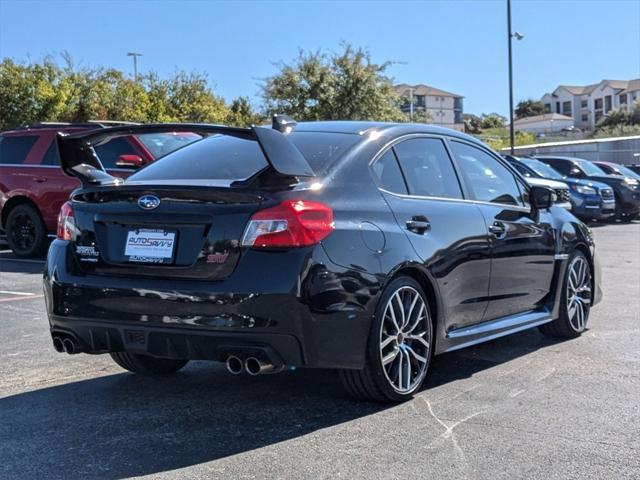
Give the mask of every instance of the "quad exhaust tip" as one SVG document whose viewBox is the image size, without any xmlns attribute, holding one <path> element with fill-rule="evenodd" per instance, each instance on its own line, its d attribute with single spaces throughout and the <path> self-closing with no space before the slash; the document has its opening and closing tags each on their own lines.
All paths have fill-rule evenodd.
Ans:
<svg viewBox="0 0 640 480">
<path fill-rule="evenodd" d="M 238 357 L 234 355 L 231 355 L 227 357 L 226 363 L 226 367 L 229 372 L 234 375 L 238 375 L 242 373 L 244 368 L 242 360 Z"/>
<path fill-rule="evenodd" d="M 66 351 L 65 350 L 62 339 L 57 336 L 53 338 L 53 344 L 54 348 L 58 353 L 62 353 Z"/>
<path fill-rule="evenodd" d="M 255 376 L 263 374 L 267 374 L 278 373 L 284 369 L 284 365 L 277 366 L 267 362 L 265 362 L 258 358 L 250 356 L 246 358 L 244 365 L 246 372 L 250 375 Z"/>
<path fill-rule="evenodd" d="M 77 353 L 77 349 L 75 343 L 72 339 L 68 338 L 65 338 L 62 342 L 64 350 L 67 354 L 73 354 Z"/>
</svg>

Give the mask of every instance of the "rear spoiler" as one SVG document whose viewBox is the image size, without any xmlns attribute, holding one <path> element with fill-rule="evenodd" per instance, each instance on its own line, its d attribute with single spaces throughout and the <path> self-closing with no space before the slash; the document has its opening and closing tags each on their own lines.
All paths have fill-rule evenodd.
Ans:
<svg viewBox="0 0 640 480">
<path fill-rule="evenodd" d="M 191 132 L 204 136 L 217 135 L 226 135 L 257 142 L 271 168 L 276 175 L 284 177 L 313 177 L 314 173 L 305 158 L 293 143 L 279 130 L 266 127 L 239 128 L 208 124 L 168 123 L 162 124 L 128 125 L 70 134 L 58 133 L 57 140 L 60 156 L 61 167 L 65 174 L 79 178 L 84 185 L 100 185 L 117 184 L 120 180 L 109 175 L 105 170 L 94 148 L 109 141 L 113 138 L 150 133 Z"/>
</svg>

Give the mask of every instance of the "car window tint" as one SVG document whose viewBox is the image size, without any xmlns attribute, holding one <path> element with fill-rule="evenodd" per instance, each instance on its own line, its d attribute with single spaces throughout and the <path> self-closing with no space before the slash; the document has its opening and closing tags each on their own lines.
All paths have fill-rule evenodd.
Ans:
<svg viewBox="0 0 640 480">
<path fill-rule="evenodd" d="M 132 181 L 165 180 L 245 180 L 266 167 L 267 163 L 258 142 L 225 135 L 215 135 L 198 141 L 175 151 L 150 164 L 129 178 Z"/>
<path fill-rule="evenodd" d="M 526 177 L 532 177 L 531 173 L 526 167 L 515 162 L 514 162 L 510 164 L 521 174 Z"/>
<path fill-rule="evenodd" d="M 569 175 L 571 168 L 571 162 L 560 160 L 547 159 L 541 158 L 540 161 L 550 166 L 559 172 L 563 175 Z"/>
<path fill-rule="evenodd" d="M 35 135 L 21 135 L 19 136 L 6 136 L 0 137 L 0 164 L 24 164 L 28 154 L 39 137 Z"/>
<path fill-rule="evenodd" d="M 464 143 L 452 141 L 451 147 L 459 162 L 462 173 L 475 199 L 488 202 L 522 206 L 524 203 L 519 186 L 513 174 L 495 158 L 488 153 L 480 149 Z"/>
<path fill-rule="evenodd" d="M 401 194 L 407 194 L 407 188 L 397 161 L 395 155 L 391 149 L 385 152 L 374 164 L 372 167 L 381 187 L 388 191 Z"/>
<path fill-rule="evenodd" d="M 120 156 L 126 154 L 130 154 L 139 155 L 139 153 L 129 142 L 125 137 L 117 137 L 102 145 L 94 147 L 100 161 L 105 169 L 116 168 L 128 168 L 117 166 L 116 164 Z"/>
<path fill-rule="evenodd" d="M 328 132 L 295 132 L 288 135 L 289 138 L 303 155 L 314 172 L 318 173 L 327 169 L 351 147 L 363 139 L 360 135 L 347 134 Z"/>
<path fill-rule="evenodd" d="M 59 154 L 56 141 L 52 141 L 52 142 L 44 156 L 42 161 L 42 165 L 52 165 L 57 166 L 60 164 L 59 159 Z"/>
<path fill-rule="evenodd" d="M 137 136 L 154 158 L 156 159 L 202 138 L 200 135 L 189 132 L 162 132 L 158 133 L 142 134 Z"/>
<path fill-rule="evenodd" d="M 411 195 L 451 198 L 462 198 L 462 194 L 456 174 L 443 142 L 439 139 L 433 138 L 415 138 L 398 143 L 394 148 Z"/>
</svg>

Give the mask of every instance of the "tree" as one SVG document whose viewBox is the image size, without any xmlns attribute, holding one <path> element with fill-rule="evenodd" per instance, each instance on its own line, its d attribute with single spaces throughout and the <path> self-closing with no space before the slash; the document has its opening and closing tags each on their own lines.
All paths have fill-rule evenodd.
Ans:
<svg viewBox="0 0 640 480">
<path fill-rule="evenodd" d="M 625 110 L 619 109 L 612 109 L 607 115 L 603 116 L 597 124 L 596 128 L 599 129 L 607 127 L 627 125 L 631 125 L 632 113 Z"/>
<path fill-rule="evenodd" d="M 540 101 L 536 101 L 532 99 L 528 99 L 519 102 L 516 107 L 515 112 L 516 119 L 519 119 L 533 116 L 540 115 L 544 113 L 544 104 Z"/>
<path fill-rule="evenodd" d="M 252 109 L 251 105 L 247 97 L 238 97 L 231 102 L 225 124 L 232 126 L 244 127 L 252 125 L 260 124 L 262 119 L 260 115 Z"/>
<path fill-rule="evenodd" d="M 464 129 L 466 133 L 477 134 L 481 133 L 481 128 L 482 120 L 479 116 L 471 114 L 463 114 Z"/>
<path fill-rule="evenodd" d="M 163 80 L 153 72 L 136 81 L 117 69 L 89 68 L 77 68 L 69 56 L 63 53 L 64 64 L 61 66 L 48 57 L 39 63 L 21 64 L 7 58 L 0 63 L 0 128 L 5 129 L 45 121 L 57 121 L 80 122 L 92 119 L 149 122 L 196 122 L 223 123 L 229 119 L 234 122 L 242 122 L 251 111 L 249 104 L 238 103 L 233 117 L 229 117 L 230 111 L 223 100 L 215 95 L 208 85 L 206 74 L 179 72 Z"/>
<path fill-rule="evenodd" d="M 481 128 L 485 129 L 494 128 L 504 128 L 506 123 L 506 118 L 502 116 L 497 113 L 492 113 L 488 114 L 482 114 Z"/>
<path fill-rule="evenodd" d="M 385 73 L 391 64 L 387 62 L 380 64 L 373 63 L 369 51 L 346 44 L 342 53 L 325 54 L 319 51 L 311 53 L 300 52 L 293 64 L 278 63 L 279 73 L 264 80 L 262 86 L 262 96 L 267 114 L 282 113 L 299 120 L 329 120 L 333 119 L 358 120 L 407 121 L 399 107 L 399 100 L 391 80 Z"/>
</svg>

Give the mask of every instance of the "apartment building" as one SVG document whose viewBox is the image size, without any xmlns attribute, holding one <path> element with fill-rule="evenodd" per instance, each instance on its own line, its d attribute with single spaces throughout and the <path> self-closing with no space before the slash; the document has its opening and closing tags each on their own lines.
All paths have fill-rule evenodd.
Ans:
<svg viewBox="0 0 640 480">
<path fill-rule="evenodd" d="M 541 99 L 547 113 L 555 113 L 573 117 L 575 126 L 583 130 L 593 130 L 598 122 L 613 109 L 632 109 L 636 100 L 640 98 L 640 78 L 627 81 L 621 80 L 603 80 L 599 83 L 585 86 L 576 86 L 560 85 L 551 93 L 545 94 Z"/>
<path fill-rule="evenodd" d="M 462 131 L 464 130 L 463 115 L 463 96 L 459 95 L 426 85 L 422 84 L 415 85 L 401 84 L 395 86 L 396 91 L 403 101 L 401 108 L 403 112 L 408 113 L 411 111 L 411 99 L 413 99 L 414 118 L 415 120 L 442 126 Z"/>
</svg>

